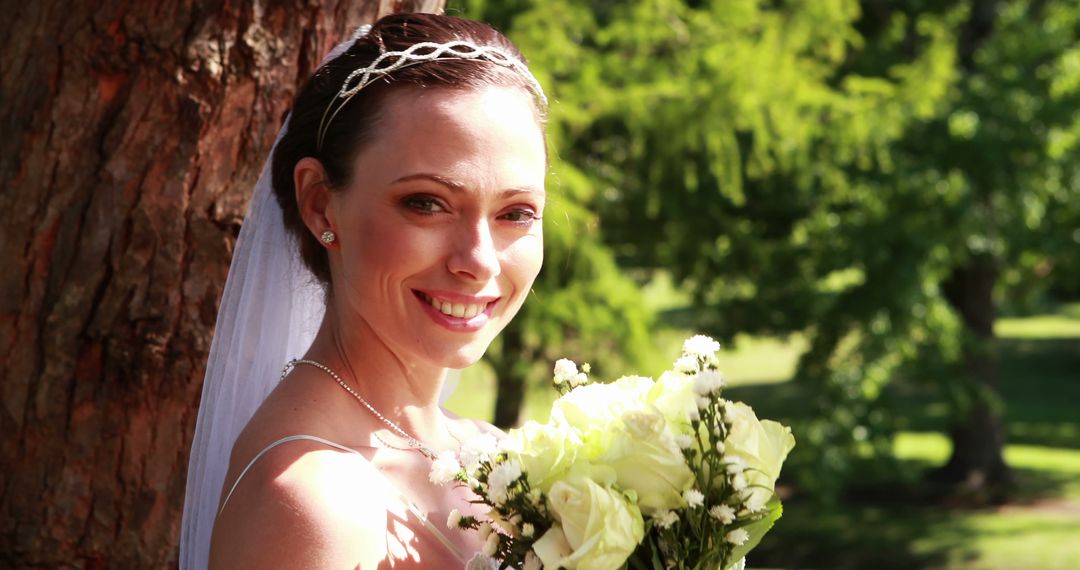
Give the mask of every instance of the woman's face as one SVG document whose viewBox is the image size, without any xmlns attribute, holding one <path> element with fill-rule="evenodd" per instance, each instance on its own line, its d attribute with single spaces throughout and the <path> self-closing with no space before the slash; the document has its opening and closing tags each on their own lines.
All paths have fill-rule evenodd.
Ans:
<svg viewBox="0 0 1080 570">
<path fill-rule="evenodd" d="M 533 97 L 523 89 L 493 86 L 475 90 L 411 89 L 388 96 L 374 139 L 355 159 L 351 187 L 332 194 L 326 217 L 339 238 L 330 255 L 335 300 L 343 317 L 358 319 L 388 348 L 407 363 L 417 359 L 436 366 L 460 368 L 475 362 L 520 308 L 543 262 L 542 214 L 545 203 L 546 152 L 543 134 L 535 113 Z M 356 326 L 346 320 L 344 329 Z"/>
</svg>

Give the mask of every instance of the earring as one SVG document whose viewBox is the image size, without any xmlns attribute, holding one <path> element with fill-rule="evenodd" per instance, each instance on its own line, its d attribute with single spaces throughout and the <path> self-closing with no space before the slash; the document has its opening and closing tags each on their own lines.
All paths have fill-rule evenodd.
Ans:
<svg viewBox="0 0 1080 570">
<path fill-rule="evenodd" d="M 326 245 L 330 245 L 336 241 L 336 234 L 331 230 L 327 230 L 322 233 L 320 238 L 321 242 Z"/>
</svg>

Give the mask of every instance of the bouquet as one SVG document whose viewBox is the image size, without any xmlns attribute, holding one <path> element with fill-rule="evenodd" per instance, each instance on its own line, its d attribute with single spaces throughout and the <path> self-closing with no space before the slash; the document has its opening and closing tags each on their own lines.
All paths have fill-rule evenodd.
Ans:
<svg viewBox="0 0 1080 570">
<path fill-rule="evenodd" d="M 563 358 L 554 367 L 554 383 L 561 393 L 546 423 L 531 422 L 510 431 L 500 442 L 488 434 L 464 443 L 460 453 L 445 452 L 433 462 L 431 481 L 467 485 L 488 508 L 486 517 L 463 516 L 454 510 L 447 521 L 449 527 L 476 530 L 484 541 L 484 552 L 500 568 L 610 570 L 620 569 L 740 569 L 746 553 L 753 548 L 782 512 L 773 488 L 783 462 L 795 443 L 790 429 L 770 420 L 759 420 L 749 406 L 720 398 L 725 377 L 717 370 L 719 343 L 700 334 L 685 341 L 682 356 L 657 379 L 628 375 L 609 383 L 590 382 L 588 363 L 581 367 Z"/>
</svg>

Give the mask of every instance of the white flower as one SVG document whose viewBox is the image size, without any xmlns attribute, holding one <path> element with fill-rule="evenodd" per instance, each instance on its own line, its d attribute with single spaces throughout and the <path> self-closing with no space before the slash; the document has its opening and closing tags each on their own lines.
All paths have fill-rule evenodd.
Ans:
<svg viewBox="0 0 1080 570">
<path fill-rule="evenodd" d="M 767 501 L 769 497 L 766 493 L 758 493 L 750 491 L 746 494 L 749 496 L 744 497 L 745 501 L 744 506 L 750 513 L 758 512 L 765 509 Z"/>
<path fill-rule="evenodd" d="M 722 454 L 725 452 L 725 445 L 723 441 L 717 441 L 716 446 L 715 446 L 717 451 Z"/>
<path fill-rule="evenodd" d="M 556 361 L 553 373 L 554 375 L 554 384 L 562 384 L 570 380 L 578 375 L 578 370 L 577 366 L 573 361 L 564 358 Z"/>
<path fill-rule="evenodd" d="M 542 563 L 539 557 L 536 555 L 534 551 L 530 550 L 531 551 L 527 552 L 524 560 L 523 570 L 542 570 Z"/>
<path fill-rule="evenodd" d="M 462 468 L 455 455 L 452 451 L 442 451 L 433 462 L 431 470 L 429 473 L 429 479 L 433 484 L 440 485 L 447 483 L 455 479 Z"/>
<path fill-rule="evenodd" d="M 748 533 L 745 529 L 739 528 L 731 531 L 726 534 L 725 539 L 728 542 L 737 546 L 741 545 L 747 542 L 750 538 Z"/>
<path fill-rule="evenodd" d="M 501 504 L 506 498 L 508 487 L 521 476 L 522 472 L 519 462 L 511 460 L 501 463 L 494 467 L 488 476 L 488 496 L 495 500 L 496 504 Z"/>
<path fill-rule="evenodd" d="M 494 556 L 498 548 L 500 535 L 497 533 L 492 532 L 488 536 L 482 550 L 483 553 L 488 556 Z"/>
<path fill-rule="evenodd" d="M 453 509 L 449 514 L 448 518 L 446 523 L 448 528 L 453 529 L 458 528 L 459 525 L 462 519 L 462 515 L 458 509 Z"/>
<path fill-rule="evenodd" d="M 735 519 L 735 512 L 733 508 L 727 505 L 717 505 L 709 509 L 709 514 L 715 519 L 723 524 L 731 524 Z"/>
<path fill-rule="evenodd" d="M 588 383 L 588 378 L 585 372 L 581 372 L 569 378 L 569 382 L 572 387 L 576 387 Z"/>
<path fill-rule="evenodd" d="M 529 523 L 523 523 L 521 530 L 521 535 L 526 538 L 531 538 L 535 533 L 535 528 L 533 524 Z"/>
<path fill-rule="evenodd" d="M 711 402 L 710 398 L 703 396 L 699 396 L 697 399 L 697 406 L 699 410 L 704 410 L 710 406 L 712 402 Z"/>
<path fill-rule="evenodd" d="M 666 529 L 670 527 L 679 520 L 678 514 L 673 511 L 669 510 L 657 514 L 653 519 L 654 523 L 658 527 Z"/>
<path fill-rule="evenodd" d="M 683 348 L 683 353 L 693 356 L 703 358 L 708 358 L 714 355 L 720 348 L 720 344 L 710 337 L 703 335 L 696 335 L 684 341 Z"/>
<path fill-rule="evenodd" d="M 747 481 L 745 476 L 741 473 L 736 473 L 733 478 L 731 482 L 734 489 L 738 491 L 741 491 L 747 487 Z"/>
<path fill-rule="evenodd" d="M 694 387 L 696 392 L 701 395 L 707 395 L 712 393 L 724 386 L 725 382 L 724 377 L 720 372 L 712 370 L 704 370 L 697 375 L 694 382 Z"/>
<path fill-rule="evenodd" d="M 726 471 L 731 474 L 741 473 L 745 467 L 745 462 L 739 456 L 725 456 L 724 459 L 727 463 L 726 467 Z"/>
<path fill-rule="evenodd" d="M 683 497 L 689 507 L 694 508 L 701 507 L 704 503 L 704 495 L 699 491 L 695 489 L 689 489 L 683 492 Z"/>
<path fill-rule="evenodd" d="M 683 434 L 679 434 L 674 437 L 677 444 L 680 449 L 689 449 L 693 444 L 693 439 L 691 436 Z"/>
<path fill-rule="evenodd" d="M 460 460 L 461 464 L 470 475 L 474 473 L 482 461 L 487 461 L 499 451 L 499 443 L 494 436 L 488 433 L 485 433 L 468 440 L 461 446 Z"/>
<path fill-rule="evenodd" d="M 696 358 L 692 356 L 682 356 L 675 361 L 673 367 L 678 372 L 689 375 L 697 373 L 700 369 L 699 364 Z"/>
</svg>

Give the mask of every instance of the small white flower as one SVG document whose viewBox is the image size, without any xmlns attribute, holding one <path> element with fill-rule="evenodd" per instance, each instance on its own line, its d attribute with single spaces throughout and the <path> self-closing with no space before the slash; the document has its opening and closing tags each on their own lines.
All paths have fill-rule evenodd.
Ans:
<svg viewBox="0 0 1080 570">
<path fill-rule="evenodd" d="M 455 479 L 462 468 L 455 455 L 452 451 L 442 451 L 433 462 L 429 475 L 429 479 L 433 484 L 440 485 L 447 483 Z"/>
<path fill-rule="evenodd" d="M 573 361 L 564 358 L 556 361 L 553 373 L 554 375 L 554 384 L 562 384 L 569 381 L 573 378 L 578 375 L 578 370 L 577 366 Z"/>
<path fill-rule="evenodd" d="M 717 451 L 722 454 L 725 452 L 725 445 L 723 441 L 717 441 L 716 446 L 715 446 Z M 717 437 L 719 437 L 719 434 L 716 434 Z"/>
<path fill-rule="evenodd" d="M 591 372 L 591 364 L 587 362 L 582 365 L 581 370 L 586 374 L 592 373 Z"/>
<path fill-rule="evenodd" d="M 747 542 L 750 538 L 748 532 L 741 528 L 730 531 L 726 534 L 725 539 L 728 542 L 737 546 L 741 545 Z"/>
<path fill-rule="evenodd" d="M 499 534 L 493 532 L 488 535 L 482 551 L 487 556 L 493 556 L 497 551 L 499 544 Z"/>
<path fill-rule="evenodd" d="M 733 488 L 738 491 L 741 491 L 747 487 L 747 482 L 745 477 L 742 473 L 738 473 L 734 475 L 731 481 Z"/>
<path fill-rule="evenodd" d="M 571 387 L 576 387 L 588 383 L 588 378 L 585 372 L 581 372 L 568 379 Z"/>
<path fill-rule="evenodd" d="M 535 532 L 535 528 L 533 524 L 529 523 L 523 523 L 521 530 L 521 535 L 526 538 L 531 538 Z"/>
<path fill-rule="evenodd" d="M 716 352 L 720 350 L 720 344 L 710 337 L 703 335 L 696 335 L 684 341 L 683 348 L 683 352 L 696 357 L 707 358 L 713 356 Z"/>
<path fill-rule="evenodd" d="M 459 525 L 462 519 L 462 515 L 458 509 L 453 509 L 449 514 L 448 518 L 446 523 L 448 528 L 453 529 L 458 528 Z"/>
<path fill-rule="evenodd" d="M 659 513 L 653 517 L 654 522 L 658 527 L 666 529 L 669 528 L 679 520 L 678 514 L 670 510 Z"/>
<path fill-rule="evenodd" d="M 715 519 L 723 524 L 731 524 L 735 519 L 735 512 L 733 508 L 727 505 L 717 505 L 709 509 L 709 514 Z"/>
<path fill-rule="evenodd" d="M 700 370 L 698 360 L 692 356 L 682 356 L 675 361 L 673 366 L 676 371 L 688 375 L 695 374 Z"/>
<path fill-rule="evenodd" d="M 709 397 L 702 396 L 697 397 L 697 406 L 699 410 L 704 410 L 710 406 L 712 402 Z"/>
<path fill-rule="evenodd" d="M 753 490 L 748 490 L 747 495 L 745 498 L 745 507 L 749 512 L 754 513 L 764 510 L 766 506 L 767 498 L 766 493 L 760 492 L 753 492 Z"/>
<path fill-rule="evenodd" d="M 683 492 L 683 498 L 689 507 L 694 508 L 703 506 L 704 502 L 704 495 L 699 491 L 695 489 L 689 489 Z"/>
<path fill-rule="evenodd" d="M 499 504 L 505 500 L 509 486 L 521 476 L 521 468 L 519 462 L 510 460 L 499 464 L 494 467 L 488 476 L 487 482 L 489 495 Z"/>
<path fill-rule="evenodd" d="M 724 457 L 724 459 L 727 463 L 726 467 L 726 471 L 731 474 L 741 473 L 744 469 L 745 463 L 740 457 L 736 456 Z"/>
<path fill-rule="evenodd" d="M 485 522 L 480 525 L 478 529 L 478 533 L 481 540 L 487 540 L 488 536 L 492 534 L 493 528 L 490 522 Z"/>
<path fill-rule="evenodd" d="M 712 370 L 706 370 L 699 373 L 695 379 L 694 384 L 695 392 L 701 395 L 709 395 L 725 385 L 724 377 L 720 372 Z"/>
<path fill-rule="evenodd" d="M 523 570 L 542 570 L 543 565 L 541 560 L 535 553 L 534 551 L 530 550 L 526 555 L 524 561 Z"/>
<path fill-rule="evenodd" d="M 487 461 L 499 451 L 499 443 L 493 435 L 485 433 L 468 440 L 461 446 L 460 461 L 467 473 L 472 474 L 476 471 L 482 461 Z"/>
<path fill-rule="evenodd" d="M 676 443 L 680 449 L 689 449 L 693 444 L 693 439 L 691 436 L 683 434 L 679 434 L 674 437 Z"/>
</svg>

